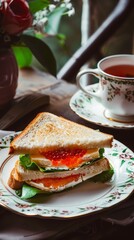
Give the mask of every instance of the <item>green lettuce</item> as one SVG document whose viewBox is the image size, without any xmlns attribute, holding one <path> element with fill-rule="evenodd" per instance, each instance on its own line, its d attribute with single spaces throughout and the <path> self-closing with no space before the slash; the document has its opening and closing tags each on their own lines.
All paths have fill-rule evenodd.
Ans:
<svg viewBox="0 0 134 240">
<path fill-rule="evenodd" d="M 23 184 L 22 188 L 18 190 L 15 191 L 17 196 L 21 198 L 22 199 L 29 199 L 37 195 L 38 194 L 44 193 L 45 192 L 41 190 L 31 186 L 27 184 Z"/>
<path fill-rule="evenodd" d="M 111 180 L 112 177 L 114 173 L 114 170 L 111 166 L 110 170 L 107 170 L 91 178 L 90 177 L 90 181 L 95 182 L 100 182 L 104 183 Z"/>
</svg>

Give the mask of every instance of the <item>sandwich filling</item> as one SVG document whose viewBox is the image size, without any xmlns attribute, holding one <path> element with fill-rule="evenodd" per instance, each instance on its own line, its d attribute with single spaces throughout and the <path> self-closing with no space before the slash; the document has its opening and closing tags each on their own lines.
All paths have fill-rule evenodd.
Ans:
<svg viewBox="0 0 134 240">
<path fill-rule="evenodd" d="M 87 162 L 91 160 L 99 157 L 99 149 L 95 148 L 89 150 L 83 149 L 68 149 L 60 148 L 62 149 L 52 150 L 54 151 L 41 152 L 41 154 L 39 155 L 30 155 L 31 161 L 32 161 L 38 164 L 43 167 L 47 167 L 58 168 L 72 169 L 80 166 L 84 164 L 83 163 Z"/>
<path fill-rule="evenodd" d="M 40 157 L 38 160 L 37 156 L 31 156 L 28 154 L 20 155 L 20 159 L 17 162 L 14 170 L 12 173 L 13 177 L 16 181 L 14 183 L 14 187 L 12 184 L 12 188 L 17 189 L 23 186 L 25 183 L 31 186 L 41 190 L 52 192 L 57 192 L 76 185 L 81 182 L 93 177 L 101 173 L 106 171 L 110 171 L 111 167 L 107 159 L 103 157 L 104 149 L 92 149 L 91 150 L 75 149 L 71 150 L 67 149 L 66 150 L 62 149 L 46 152 L 40 155 Z M 44 163 L 42 167 L 40 163 L 43 158 L 44 162 L 44 158 L 45 158 L 48 165 L 48 160 L 52 164 L 49 166 Z M 111 174 L 107 177 L 110 179 L 112 175 Z M 18 181 L 20 184 L 19 186 Z"/>
</svg>

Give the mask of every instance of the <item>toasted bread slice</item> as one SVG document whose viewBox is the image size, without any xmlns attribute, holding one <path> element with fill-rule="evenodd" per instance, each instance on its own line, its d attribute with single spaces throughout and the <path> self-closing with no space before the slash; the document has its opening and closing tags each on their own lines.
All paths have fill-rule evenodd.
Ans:
<svg viewBox="0 0 134 240">
<path fill-rule="evenodd" d="M 112 135 L 103 133 L 84 126 L 73 122 L 63 118 L 47 112 L 42 112 L 37 115 L 29 124 L 11 143 L 10 152 L 19 153 L 39 154 L 44 152 L 53 150 L 61 148 L 68 148 L 72 149 L 73 148 L 88 149 L 92 148 L 111 147 L 113 137 Z"/>
<path fill-rule="evenodd" d="M 39 189 L 44 190 L 48 192 L 54 192 L 61 191 L 67 188 L 78 184 L 102 172 L 110 169 L 110 165 L 108 160 L 105 158 L 103 158 L 98 161 L 94 162 L 94 164 L 88 166 L 84 166 L 74 170 L 57 172 L 45 173 L 39 171 L 31 170 L 27 170 L 22 167 L 19 163 L 19 161 L 18 160 L 11 174 L 8 182 L 9 186 L 13 188 L 13 189 L 17 189 L 19 185 L 23 182 L 25 182 L 32 186 L 36 187 Z"/>
</svg>

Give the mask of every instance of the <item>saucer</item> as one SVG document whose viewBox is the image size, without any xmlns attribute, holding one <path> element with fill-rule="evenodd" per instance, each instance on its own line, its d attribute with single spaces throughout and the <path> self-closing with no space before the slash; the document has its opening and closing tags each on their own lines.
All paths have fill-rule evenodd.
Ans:
<svg viewBox="0 0 134 240">
<path fill-rule="evenodd" d="M 95 100 L 95 98 L 89 97 L 83 91 L 79 90 L 79 91 L 75 93 L 72 97 L 70 101 L 70 107 L 77 115 L 86 120 L 95 124 L 100 125 L 106 127 L 122 129 L 125 129 L 134 128 L 134 122 L 128 123 L 116 121 L 114 119 L 110 119 L 106 117 L 105 113 L 105 109 L 100 103 Z M 98 88 L 98 82 L 97 84 L 93 84 L 89 86 L 87 86 L 87 90 L 89 89 L 95 92 Z"/>
</svg>

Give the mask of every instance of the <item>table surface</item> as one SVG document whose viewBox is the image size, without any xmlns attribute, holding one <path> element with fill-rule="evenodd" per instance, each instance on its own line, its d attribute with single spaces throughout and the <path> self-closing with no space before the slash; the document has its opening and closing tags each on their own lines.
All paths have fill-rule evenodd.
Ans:
<svg viewBox="0 0 134 240">
<path fill-rule="evenodd" d="M 26 126 L 39 112 L 46 111 L 53 113 L 59 116 L 62 116 L 73 121 L 84 125 L 90 127 L 94 129 L 98 129 L 103 132 L 113 134 L 114 138 L 120 141 L 126 145 L 133 151 L 134 151 L 134 143 L 133 138 L 134 128 L 132 129 L 116 129 L 107 127 L 99 126 L 96 125 L 81 118 L 77 115 L 70 109 L 69 102 L 72 95 L 78 90 L 75 85 L 75 84 L 66 83 L 65 81 L 56 79 L 50 75 L 31 69 L 25 69 L 20 71 L 19 76 L 19 81 L 17 93 L 17 97 L 21 92 L 21 94 L 25 94 L 27 89 L 29 93 L 29 91 L 33 92 L 33 93 L 37 91 L 50 96 L 50 104 L 45 104 L 31 112 L 25 116 L 20 119 L 9 127 L 6 129 L 10 130 L 14 130 L 16 131 L 23 130 Z M 59 85 L 63 85 L 64 86 L 59 87 Z M 49 89 L 49 91 L 46 90 Z"/>
<path fill-rule="evenodd" d="M 11 130 L 18 131 L 23 130 L 30 121 L 40 112 L 45 111 L 53 113 L 59 116 L 62 116 L 73 121 L 95 129 L 99 129 L 101 131 L 106 133 L 113 134 L 114 138 L 125 144 L 127 146 L 133 151 L 134 151 L 134 141 L 133 139 L 134 129 L 116 129 L 99 126 L 98 126 L 83 119 L 82 119 L 78 116 L 70 109 L 69 104 L 71 94 L 76 91 L 75 87 L 72 92 L 66 96 L 58 99 L 54 101 L 54 99 L 51 100 L 51 95 L 50 98 L 50 102 L 47 106 L 46 104 L 35 110 L 27 114 L 27 115 L 20 119 L 9 127 L 8 126 L 7 130 Z M 87 236 L 91 237 L 91 233 L 89 233 L 90 230 L 88 225 L 88 228 L 82 228 L 80 231 L 80 226 L 82 225 L 86 226 L 86 220 L 88 223 L 88 218 L 82 218 L 82 220 L 78 219 L 79 220 L 68 221 L 66 222 L 64 228 L 62 223 L 61 233 L 58 227 L 57 225 L 57 229 L 58 233 L 56 236 L 56 226 L 54 231 L 51 223 L 55 225 L 56 224 L 52 221 L 43 222 L 47 228 L 44 238 L 40 238 L 42 237 L 38 235 L 38 237 L 36 236 L 38 238 L 32 238 L 30 239 L 52 239 L 62 239 L 63 234 L 64 232 L 64 238 L 65 240 L 65 236 L 70 236 L 70 240 L 73 239 L 81 239 L 84 235 L 86 239 L 86 235 L 85 231 L 87 231 Z M 10 226 L 6 228 L 5 224 L 10 220 L 14 219 L 14 221 L 19 221 L 16 223 L 16 227 L 18 223 L 18 228 L 21 231 L 19 223 L 23 222 L 22 227 L 23 225 L 23 230 L 24 232 L 25 224 L 29 224 L 27 218 L 25 218 L 9 212 L 7 210 L 3 213 L 8 215 L 3 218 L 3 223 L 0 228 L 0 232 L 3 231 L 3 238 L 0 238 L 1 239 L 18 239 L 15 235 L 10 235 L 13 237 L 9 238 L 9 234 L 13 234 L 14 228 L 11 232 Z M 40 228 L 43 223 L 40 219 L 38 220 L 34 219 L 35 223 L 35 225 L 37 220 L 37 223 L 38 227 L 36 228 Z M 81 232 L 81 238 L 77 235 L 76 237 L 76 230 L 79 235 Z M 72 235 L 68 235 L 67 232 L 71 232 Z M 53 233 L 49 234 L 47 233 L 51 231 L 51 229 Z M 76 228 L 74 228 L 77 224 L 79 226 Z M 59 220 L 59 224 L 55 223 L 58 225 L 61 224 Z M 10 221 L 9 225 L 11 224 L 11 227 L 12 226 L 11 222 Z M 23 239 L 23 236 L 22 238 L 20 237 L 19 239 Z M 101 223 L 97 223 L 95 224 L 99 224 Z M 73 226 L 71 229 L 71 225 Z M 73 232 L 73 228 L 75 229 Z M 104 237 L 103 235 L 103 239 L 105 239 Z M 36 229 L 38 232 L 39 230 Z M 72 87 L 73 89 L 73 84 Z M 103 229 L 102 232 L 104 231 Z"/>
</svg>

